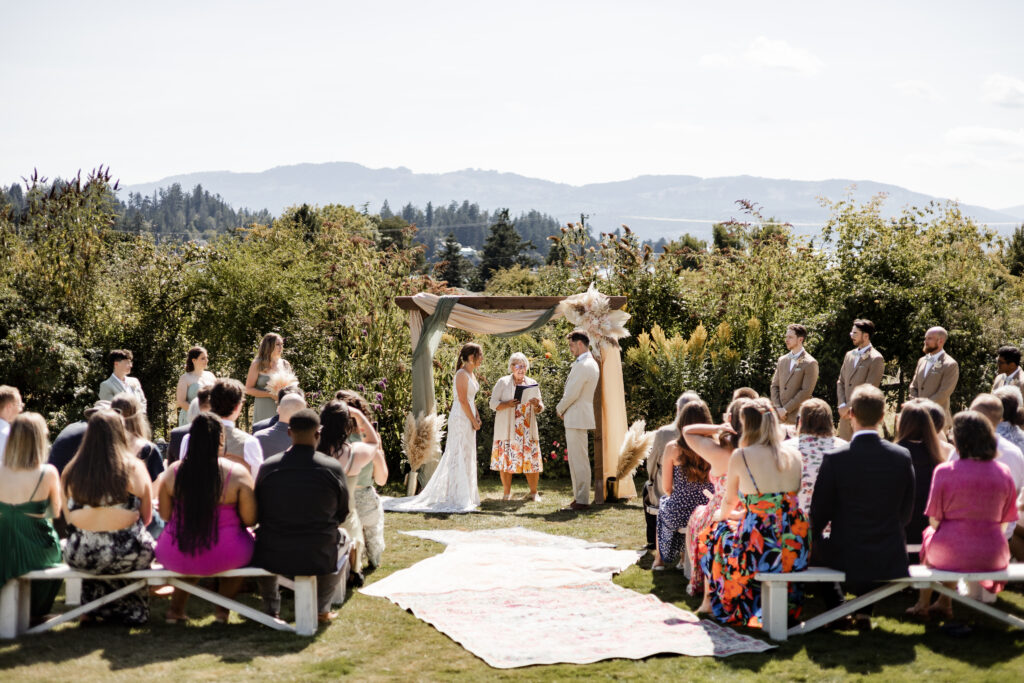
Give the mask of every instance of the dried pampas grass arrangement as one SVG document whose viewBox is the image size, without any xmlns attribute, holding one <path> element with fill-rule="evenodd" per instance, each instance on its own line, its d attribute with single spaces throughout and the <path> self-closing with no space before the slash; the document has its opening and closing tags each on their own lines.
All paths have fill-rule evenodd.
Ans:
<svg viewBox="0 0 1024 683">
<path fill-rule="evenodd" d="M 611 309 L 609 297 L 598 291 L 595 284 L 591 283 L 586 292 L 565 298 L 559 305 L 559 312 L 573 325 L 584 330 L 590 338 L 592 346 L 599 351 L 602 346 L 617 346 L 619 340 L 630 335 L 625 325 L 631 316 L 624 311 Z"/>
<path fill-rule="evenodd" d="M 410 412 L 406 417 L 402 441 L 403 451 L 413 472 L 417 471 L 424 464 L 438 460 L 441 455 L 441 441 L 444 435 L 445 417 L 434 413 L 422 414 L 417 418 Z"/>
<path fill-rule="evenodd" d="M 295 374 L 289 369 L 281 369 L 270 374 L 265 389 L 267 392 L 271 393 L 276 402 L 277 396 L 279 391 L 289 386 L 298 385 L 298 380 Z"/>
<path fill-rule="evenodd" d="M 655 432 L 645 432 L 645 421 L 641 420 L 633 423 L 625 434 L 620 452 L 616 477 L 618 481 L 631 477 L 640 464 L 646 457 L 653 443 Z"/>
</svg>

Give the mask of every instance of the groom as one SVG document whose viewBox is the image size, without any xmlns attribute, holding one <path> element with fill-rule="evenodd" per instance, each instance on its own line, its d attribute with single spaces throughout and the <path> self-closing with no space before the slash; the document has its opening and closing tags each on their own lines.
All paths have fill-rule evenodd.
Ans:
<svg viewBox="0 0 1024 683">
<path fill-rule="evenodd" d="M 576 330 L 568 335 L 569 347 L 576 359 L 568 376 L 562 398 L 556 406 L 556 413 L 564 421 L 569 464 L 574 496 L 574 500 L 567 508 L 575 511 L 589 509 L 591 472 L 588 451 L 588 431 L 596 427 L 593 405 L 593 399 L 600 375 L 599 366 L 589 351 L 589 338 L 584 332 Z"/>
</svg>

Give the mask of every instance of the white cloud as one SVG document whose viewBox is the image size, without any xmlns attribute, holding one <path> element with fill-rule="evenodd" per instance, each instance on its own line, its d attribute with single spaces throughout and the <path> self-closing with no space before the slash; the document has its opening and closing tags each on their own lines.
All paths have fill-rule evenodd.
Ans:
<svg viewBox="0 0 1024 683">
<path fill-rule="evenodd" d="M 904 95 L 912 98 L 925 100 L 934 102 L 940 100 L 936 91 L 928 82 L 917 80 L 909 80 L 892 83 L 892 87 Z"/>
<path fill-rule="evenodd" d="M 988 102 L 1007 107 L 1024 107 L 1024 81 L 1011 77 L 998 74 L 994 74 L 987 77 L 983 83 L 982 88 L 984 96 Z"/>
<path fill-rule="evenodd" d="M 1015 130 L 980 126 L 963 126 L 948 130 L 945 134 L 945 142 L 964 145 L 984 147 L 1019 147 L 1024 148 L 1024 129 Z"/>
<path fill-rule="evenodd" d="M 745 50 L 734 55 L 721 53 L 708 53 L 699 58 L 698 63 L 701 68 L 731 68 L 745 66 L 792 71 L 810 76 L 820 73 L 825 65 L 818 57 L 806 50 L 794 46 L 782 40 L 771 40 L 763 35 L 751 41 Z"/>
<path fill-rule="evenodd" d="M 769 68 L 776 68 L 795 71 L 807 75 L 817 75 L 824 67 L 824 63 L 809 51 L 793 46 L 783 40 L 771 40 L 761 35 L 751 43 L 744 54 L 745 59 L 750 63 Z"/>
</svg>

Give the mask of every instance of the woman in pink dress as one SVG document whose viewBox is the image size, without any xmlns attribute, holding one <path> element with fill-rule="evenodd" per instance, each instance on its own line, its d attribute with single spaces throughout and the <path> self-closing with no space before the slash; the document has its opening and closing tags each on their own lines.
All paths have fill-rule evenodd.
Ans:
<svg viewBox="0 0 1024 683">
<path fill-rule="evenodd" d="M 707 550 L 699 542 L 702 530 L 711 526 L 725 494 L 725 483 L 730 456 L 739 443 L 741 430 L 740 412 L 750 399 L 739 398 L 732 401 L 726 411 L 729 421 L 723 425 L 703 424 L 687 425 L 682 431 L 686 445 L 710 464 L 709 480 L 714 487 L 707 503 L 694 509 L 687 526 L 686 540 L 691 563 L 691 573 L 687 591 L 689 595 L 695 595 L 703 591 L 705 595 L 703 607 L 710 611 L 710 605 L 700 565 L 701 553 Z"/>
<path fill-rule="evenodd" d="M 202 413 L 190 424 L 188 457 L 173 464 L 159 479 L 159 512 L 170 519 L 156 546 L 155 557 L 165 568 L 190 576 L 206 576 L 249 565 L 254 548 L 254 537 L 247 527 L 255 524 L 257 519 L 253 480 L 248 468 L 221 457 L 224 446 L 224 431 L 220 418 L 210 413 Z M 184 622 L 187 593 L 176 589 L 166 616 L 168 623 Z M 233 597 L 241 585 L 241 577 L 219 580 L 219 592 L 226 597 Z M 221 622 L 227 622 L 230 611 L 218 606 L 214 617 Z"/>
<path fill-rule="evenodd" d="M 953 418 L 953 437 L 961 459 L 940 464 L 934 469 L 928 503 L 925 511 L 929 518 L 930 527 L 923 532 L 921 559 L 924 564 L 937 569 L 961 572 L 977 572 L 1000 571 L 1006 569 L 1010 559 L 1008 545 L 1003 532 L 1005 525 L 1017 520 L 1016 493 L 1013 480 L 1007 468 L 994 460 L 997 455 L 997 439 L 991 424 L 986 417 L 975 411 L 962 411 Z M 929 614 L 952 617 L 951 598 L 941 595 L 928 609 Z M 997 582 L 982 582 L 983 587 L 993 592 L 1001 590 L 1004 584 Z M 930 595 L 920 599 L 926 605 Z"/>
</svg>

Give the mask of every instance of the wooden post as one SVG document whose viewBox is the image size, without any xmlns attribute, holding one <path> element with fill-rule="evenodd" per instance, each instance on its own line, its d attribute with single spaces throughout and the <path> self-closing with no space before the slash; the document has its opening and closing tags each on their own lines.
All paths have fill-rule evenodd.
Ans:
<svg viewBox="0 0 1024 683">
<path fill-rule="evenodd" d="M 603 421 L 602 402 L 603 380 L 603 373 L 600 374 L 593 401 L 595 418 L 593 470 L 594 504 L 604 504 L 606 489 L 604 467 L 603 434 L 602 425 Z"/>
</svg>

